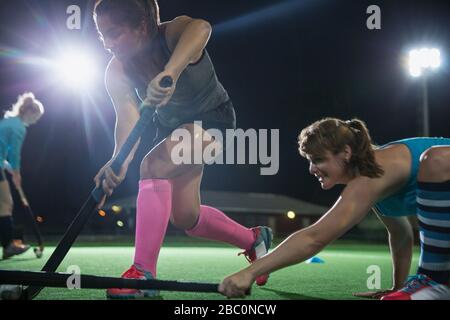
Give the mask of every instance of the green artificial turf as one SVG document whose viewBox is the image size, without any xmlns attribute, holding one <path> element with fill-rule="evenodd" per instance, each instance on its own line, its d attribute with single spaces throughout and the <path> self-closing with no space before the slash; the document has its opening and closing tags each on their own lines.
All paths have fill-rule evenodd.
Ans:
<svg viewBox="0 0 450 320">
<path fill-rule="evenodd" d="M 349 243 L 336 243 L 317 255 L 326 262 L 322 264 L 301 264 L 289 267 L 272 274 L 267 285 L 263 287 L 253 286 L 252 295 L 246 299 L 356 299 L 351 292 L 367 291 L 367 280 L 369 276 L 366 269 L 371 265 L 378 265 L 381 270 L 382 289 L 389 287 L 391 282 L 391 262 L 388 247 L 384 245 L 361 245 Z M 175 241 L 164 245 L 161 251 L 158 268 L 158 278 L 165 280 L 176 280 L 210 282 L 219 282 L 224 276 L 233 273 L 246 266 L 247 262 L 243 256 L 237 256 L 239 250 L 230 247 L 220 246 L 215 243 Z M 104 246 L 100 243 L 95 246 L 77 246 L 71 249 L 58 271 L 65 272 L 70 264 L 79 266 L 83 274 L 118 276 L 129 267 L 132 261 L 134 250 L 131 246 Z M 45 288 L 36 299 L 105 299 L 105 290 L 74 290 Z M 47 247 L 43 259 L 36 259 L 31 250 L 23 255 L 0 262 L 0 269 L 39 270 L 55 247 Z M 170 292 L 164 291 L 161 295 L 162 299 L 170 300 L 183 299 L 225 299 L 218 294 Z M 411 273 L 414 273 L 418 256 L 416 251 Z"/>
</svg>

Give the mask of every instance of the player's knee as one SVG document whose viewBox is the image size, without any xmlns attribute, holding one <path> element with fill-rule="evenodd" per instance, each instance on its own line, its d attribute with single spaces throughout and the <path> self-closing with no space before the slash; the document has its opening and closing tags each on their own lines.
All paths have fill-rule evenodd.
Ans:
<svg viewBox="0 0 450 320">
<path fill-rule="evenodd" d="M 450 174 L 450 151 L 446 150 L 447 148 L 432 147 L 424 152 L 421 156 L 420 160 L 420 164 L 418 176 L 418 181 L 437 181 L 441 180 L 445 181 Z"/>
<path fill-rule="evenodd" d="M 141 163 L 140 170 L 140 175 L 141 179 L 161 179 L 168 178 L 168 174 L 170 173 L 169 165 L 161 155 L 156 154 L 152 154 L 144 158 Z"/>
<path fill-rule="evenodd" d="M 12 216 L 13 207 L 13 203 L 12 199 L 2 199 L 0 202 L 0 217 L 5 217 Z"/>
<path fill-rule="evenodd" d="M 193 208 L 189 210 L 185 209 L 181 210 L 173 210 L 170 219 L 171 223 L 177 228 L 185 231 L 193 228 L 195 225 L 197 221 L 198 214 L 198 210 L 194 208 Z"/>
<path fill-rule="evenodd" d="M 12 215 L 12 210 L 9 209 L 2 206 L 0 206 L 0 218 L 11 217 Z"/>
</svg>

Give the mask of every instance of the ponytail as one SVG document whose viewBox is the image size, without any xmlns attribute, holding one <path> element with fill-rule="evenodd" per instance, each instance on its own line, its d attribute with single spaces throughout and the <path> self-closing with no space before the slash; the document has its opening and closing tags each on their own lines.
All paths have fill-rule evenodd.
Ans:
<svg viewBox="0 0 450 320">
<path fill-rule="evenodd" d="M 350 145 L 352 149 L 352 156 L 350 160 L 350 165 L 358 168 L 361 175 L 367 176 L 373 178 L 382 176 L 384 172 L 375 160 L 374 146 L 367 127 L 365 123 L 360 120 L 356 118 L 346 122 L 346 124 L 355 137 L 353 145 Z"/>
</svg>

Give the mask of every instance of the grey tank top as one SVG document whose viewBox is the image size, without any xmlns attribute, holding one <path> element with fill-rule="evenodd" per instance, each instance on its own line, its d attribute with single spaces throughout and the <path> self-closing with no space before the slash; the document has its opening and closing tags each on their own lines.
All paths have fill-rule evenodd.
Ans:
<svg viewBox="0 0 450 320">
<path fill-rule="evenodd" d="M 200 59 L 195 64 L 191 64 L 187 66 L 178 79 L 175 90 L 169 103 L 163 107 L 156 110 L 156 114 L 160 123 L 165 127 L 175 128 L 184 122 L 184 120 L 216 108 L 220 105 L 229 100 L 228 94 L 218 79 L 213 65 L 208 53 L 205 48 Z M 133 75 L 132 68 L 126 68 L 128 76 L 134 84 L 138 98 L 142 101 L 146 96 L 146 91 L 149 80 L 139 75 L 135 71 Z M 161 26 L 156 40 L 159 46 L 159 49 L 163 51 L 166 62 L 170 59 L 171 53 L 167 45 L 165 38 L 165 28 Z M 148 53 L 151 54 L 151 49 Z"/>
</svg>

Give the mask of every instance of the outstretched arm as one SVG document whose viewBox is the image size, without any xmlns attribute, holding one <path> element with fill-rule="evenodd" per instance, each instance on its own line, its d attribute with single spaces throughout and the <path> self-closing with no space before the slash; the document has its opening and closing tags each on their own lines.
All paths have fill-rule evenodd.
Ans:
<svg viewBox="0 0 450 320">
<path fill-rule="evenodd" d="M 301 230 L 293 234 L 284 241 L 270 253 L 255 262 L 245 269 L 224 279 L 220 286 L 220 292 L 229 297 L 242 297 L 257 277 L 260 275 L 272 272 L 282 268 L 302 262 L 313 256 L 319 252 L 327 245 L 341 236 L 364 218 L 378 198 L 377 183 L 373 183 L 374 180 L 366 177 L 360 177 L 355 179 L 348 184 L 335 204 L 320 220 L 310 227 Z"/>
<path fill-rule="evenodd" d="M 392 217 L 379 216 L 386 227 L 389 235 L 389 242 L 393 265 L 393 290 L 397 290 L 401 288 L 406 280 L 410 270 L 412 258 L 414 239 L 412 227 L 410 223 L 406 217 L 390 218 Z"/>
<path fill-rule="evenodd" d="M 122 182 L 125 177 L 128 167 L 133 158 L 139 143 L 135 145 L 129 156 L 124 163 L 119 173 L 114 173 L 110 167 L 113 161 L 122 147 L 131 131 L 140 117 L 134 93 L 131 86 L 126 78 L 121 65 L 115 58 L 110 63 L 107 70 L 105 80 L 108 93 L 113 103 L 116 114 L 116 121 L 114 133 L 115 142 L 115 146 L 112 157 L 98 172 L 94 179 L 97 188 L 104 177 L 102 185 L 106 194 L 110 196 L 115 188 Z"/>
<path fill-rule="evenodd" d="M 115 139 L 115 146 L 113 155 L 113 159 L 120 150 L 126 139 L 140 117 L 134 91 L 127 77 L 126 77 L 121 64 L 114 58 L 110 63 L 106 72 L 105 80 L 108 93 L 113 103 L 116 114 L 116 119 L 114 135 Z M 133 151 L 128 162 L 131 161 L 134 155 Z"/>
<path fill-rule="evenodd" d="M 410 270 L 411 264 L 414 239 L 412 227 L 407 217 L 402 216 L 400 217 L 389 217 L 381 215 L 374 207 L 375 213 L 385 226 L 388 232 L 389 238 L 389 244 L 392 258 L 393 272 L 393 283 L 391 289 L 365 292 L 354 293 L 355 296 L 366 298 L 379 299 L 383 296 L 401 288 L 406 280 Z"/>
</svg>

